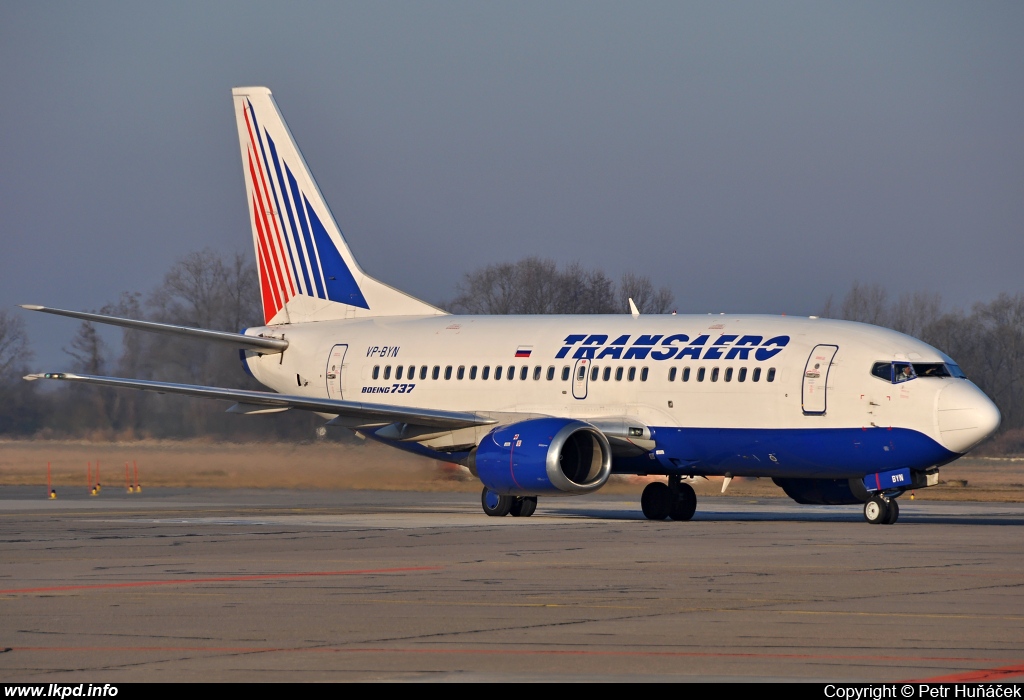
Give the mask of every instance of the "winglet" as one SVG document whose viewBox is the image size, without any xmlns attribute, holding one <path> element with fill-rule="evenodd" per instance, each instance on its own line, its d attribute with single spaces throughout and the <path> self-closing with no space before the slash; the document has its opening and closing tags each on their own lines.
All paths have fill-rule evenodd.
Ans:
<svg viewBox="0 0 1024 700">
<path fill-rule="evenodd" d="M 632 298 L 629 298 L 628 300 L 631 314 L 633 318 L 636 318 L 641 314 L 634 302 Z"/>
</svg>

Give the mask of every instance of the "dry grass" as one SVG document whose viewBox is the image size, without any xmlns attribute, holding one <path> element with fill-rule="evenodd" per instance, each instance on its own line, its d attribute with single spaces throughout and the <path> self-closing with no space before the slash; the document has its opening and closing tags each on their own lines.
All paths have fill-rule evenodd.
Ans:
<svg viewBox="0 0 1024 700">
<path fill-rule="evenodd" d="M 478 492 L 480 485 L 465 469 L 407 454 L 369 441 L 352 445 L 334 442 L 233 444 L 199 441 L 153 441 L 111 442 L 29 440 L 23 441 L 0 441 L 0 485 L 40 485 L 45 493 L 47 461 L 50 465 L 54 488 L 86 488 L 86 465 L 99 463 L 103 488 L 124 488 L 125 463 L 137 464 L 141 486 L 228 488 L 273 488 L 339 490 L 381 489 L 386 490 Z M 966 458 L 942 468 L 940 486 L 917 491 L 915 497 L 922 500 L 944 500 L 1024 502 L 1024 457 L 998 458 Z M 734 479 L 725 497 L 786 497 L 769 479 Z M 613 477 L 604 491 L 639 496 L 642 486 L 651 479 L 640 477 Z M 699 497 L 720 497 L 721 478 L 694 482 Z"/>
</svg>

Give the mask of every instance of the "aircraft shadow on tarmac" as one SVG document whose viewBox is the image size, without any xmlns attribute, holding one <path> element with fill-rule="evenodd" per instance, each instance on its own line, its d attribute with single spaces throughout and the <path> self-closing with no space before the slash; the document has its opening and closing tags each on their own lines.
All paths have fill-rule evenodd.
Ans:
<svg viewBox="0 0 1024 700">
<path fill-rule="evenodd" d="M 859 507 L 838 507 L 811 509 L 807 506 L 786 506 L 781 508 L 761 507 L 747 510 L 719 509 L 702 511 L 698 509 L 691 522 L 844 522 L 867 524 Z M 967 513 L 948 513 L 921 511 L 915 512 L 912 507 L 904 507 L 900 515 L 900 524 L 968 525 L 1001 526 L 1024 526 L 1024 505 L 1012 504 L 1013 509 L 1020 513 L 1011 513 L 1003 509 L 996 509 L 990 514 L 981 509 Z M 649 522 L 639 509 L 613 509 L 561 508 L 556 506 L 538 509 L 537 515 L 583 519 L 620 520 L 641 520 Z M 655 523 L 670 523 L 674 521 L 666 520 Z"/>
</svg>

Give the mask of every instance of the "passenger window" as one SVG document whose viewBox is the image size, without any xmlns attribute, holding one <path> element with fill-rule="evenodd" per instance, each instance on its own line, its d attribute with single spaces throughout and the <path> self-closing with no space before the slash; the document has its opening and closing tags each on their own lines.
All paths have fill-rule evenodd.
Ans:
<svg viewBox="0 0 1024 700">
<path fill-rule="evenodd" d="M 470 380 L 475 380 L 477 376 L 477 366 L 471 366 L 470 370 L 469 375 Z"/>
<path fill-rule="evenodd" d="M 499 365 L 495 367 L 495 380 L 500 380 L 502 377 L 503 371 L 503 367 Z"/>
<path fill-rule="evenodd" d="M 754 382 L 758 382 L 760 378 L 761 370 L 760 368 L 756 368 L 753 370 L 752 377 L 752 381 Z"/>
<path fill-rule="evenodd" d="M 440 367 L 438 366 L 434 366 L 432 372 L 432 379 L 437 380 L 439 377 L 440 371 Z"/>
<path fill-rule="evenodd" d="M 686 366 L 683 370 L 682 375 L 682 381 L 684 382 L 688 382 L 690 377 L 690 368 Z"/>
<path fill-rule="evenodd" d="M 541 366 L 536 366 L 534 369 L 533 378 L 536 382 L 536 380 L 540 380 L 542 372 L 542 370 Z"/>
<path fill-rule="evenodd" d="M 465 374 L 465 366 L 459 366 L 457 370 L 456 376 L 458 380 L 462 380 L 464 378 Z"/>
<path fill-rule="evenodd" d="M 775 378 L 776 374 L 776 368 L 769 368 L 766 379 L 767 382 L 773 382 Z"/>
<path fill-rule="evenodd" d="M 643 382 L 647 381 L 648 375 L 648 368 L 644 366 L 641 370 L 641 381 Z"/>
<path fill-rule="evenodd" d="M 401 380 L 403 376 L 404 368 L 403 366 L 398 366 L 396 367 L 395 378 L 397 380 Z"/>
<path fill-rule="evenodd" d="M 706 368 L 702 367 L 698 369 L 697 374 L 697 381 L 699 382 L 703 382 L 705 377 L 705 369 Z"/>
<path fill-rule="evenodd" d="M 528 376 L 529 372 L 529 367 L 525 365 L 521 367 L 520 376 L 520 380 L 526 380 Z"/>
<path fill-rule="evenodd" d="M 716 367 L 712 369 L 711 380 L 713 382 L 717 382 L 719 377 L 719 369 L 720 368 Z"/>
<path fill-rule="evenodd" d="M 481 378 L 483 380 L 488 380 L 489 378 L 490 371 L 490 367 L 485 365 L 482 369 Z"/>
<path fill-rule="evenodd" d="M 568 381 L 570 376 L 570 370 L 569 366 L 563 366 L 562 373 L 561 377 L 562 381 Z"/>
<path fill-rule="evenodd" d="M 617 381 L 621 381 L 623 377 L 623 369 L 622 367 L 618 367 L 615 371 L 615 380 Z"/>
<path fill-rule="evenodd" d="M 553 366 L 549 366 L 547 371 L 546 378 L 548 381 L 552 381 L 554 379 L 555 371 L 555 367 Z"/>
<path fill-rule="evenodd" d="M 627 373 L 627 377 L 628 381 L 632 381 L 631 382 L 635 380 L 636 372 L 636 368 L 634 367 L 630 367 Z"/>
<path fill-rule="evenodd" d="M 578 372 L 577 381 L 582 381 L 585 377 L 586 373 L 586 369 L 585 365 L 580 365 Z"/>
<path fill-rule="evenodd" d="M 451 366 L 446 366 L 444 373 L 444 378 L 445 380 L 449 380 L 451 379 L 452 371 L 453 367 Z"/>
<path fill-rule="evenodd" d="M 592 367 L 591 372 L 590 381 L 595 381 L 598 379 L 599 373 L 599 368 L 595 366 L 596 367 Z"/>
<path fill-rule="evenodd" d="M 390 366 L 385 366 L 383 378 L 384 380 L 388 380 L 390 379 L 391 371 L 391 366 L 389 365 Z"/>
<path fill-rule="evenodd" d="M 380 367 L 378 366 L 374 366 L 373 368 L 372 375 L 372 379 L 376 381 L 379 377 Z"/>
<path fill-rule="evenodd" d="M 611 368 L 609 367 L 605 367 L 603 371 L 603 381 L 609 381 L 611 376 Z"/>
<path fill-rule="evenodd" d="M 744 382 L 746 378 L 747 372 L 747 368 L 743 367 L 739 369 L 737 380 L 739 382 Z"/>
<path fill-rule="evenodd" d="M 668 376 L 668 381 L 671 382 L 675 381 L 676 376 L 677 372 L 677 368 L 674 367 L 670 369 Z"/>
<path fill-rule="evenodd" d="M 425 380 L 427 376 L 428 371 L 428 367 L 425 365 L 420 367 L 420 373 L 419 377 L 421 380 Z"/>
<path fill-rule="evenodd" d="M 727 382 L 731 382 L 732 380 L 733 372 L 733 368 L 726 368 L 724 380 Z"/>
<path fill-rule="evenodd" d="M 413 380 L 415 377 L 415 366 L 409 366 L 407 374 L 408 380 Z"/>
<path fill-rule="evenodd" d="M 508 380 L 512 380 L 514 379 L 515 371 L 515 367 L 510 365 L 507 370 L 507 375 L 506 375 Z"/>
</svg>

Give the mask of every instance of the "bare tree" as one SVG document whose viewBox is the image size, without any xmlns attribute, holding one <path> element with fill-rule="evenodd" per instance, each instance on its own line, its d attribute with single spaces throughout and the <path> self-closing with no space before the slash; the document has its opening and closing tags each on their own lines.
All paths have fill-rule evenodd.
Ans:
<svg viewBox="0 0 1024 700">
<path fill-rule="evenodd" d="M 884 287 L 877 284 L 862 284 L 858 282 L 854 282 L 853 286 L 844 298 L 840 308 L 840 318 L 848 320 L 883 326 L 888 326 L 888 313 L 887 292 Z"/>
<path fill-rule="evenodd" d="M 457 312 L 475 314 L 534 314 L 553 313 L 560 294 L 560 275 L 554 260 L 529 257 L 514 263 L 510 262 L 493 264 L 471 273 L 467 273 L 457 287 L 457 296 L 451 303 L 451 308 Z"/>
<path fill-rule="evenodd" d="M 20 379 L 27 372 L 27 363 L 32 354 L 29 344 L 24 322 L 21 318 L 6 310 L 0 310 L 0 433 L 8 434 L 12 433 L 21 434 L 33 432 L 39 422 L 39 409 L 35 383 L 24 382 Z"/>
<path fill-rule="evenodd" d="M 622 277 L 620 283 L 620 295 L 623 299 L 623 304 L 628 304 L 628 299 L 632 298 L 640 312 L 646 314 L 663 314 L 671 311 L 673 302 L 673 296 L 671 291 L 666 285 L 655 291 L 654 286 L 649 277 L 637 275 L 631 272 L 626 272 Z"/>
<path fill-rule="evenodd" d="M 926 329 L 941 317 L 941 298 L 939 294 L 927 292 L 915 292 L 902 294 L 898 300 L 887 312 L 889 327 L 917 338 L 921 338 L 924 334 Z"/>
<path fill-rule="evenodd" d="M 588 270 L 578 262 L 570 264 L 560 270 L 554 260 L 528 257 L 517 262 L 497 263 L 466 274 L 457 287 L 457 295 L 448 306 L 456 313 L 485 314 L 607 314 L 628 312 L 627 298 L 632 297 L 644 313 L 665 313 L 671 309 L 672 293 L 666 286 L 656 290 L 649 278 L 627 272 L 619 287 L 601 270 Z"/>
<path fill-rule="evenodd" d="M 32 354 L 29 348 L 28 340 L 23 319 L 6 310 L 0 310 L 0 382 L 6 383 L 19 377 L 24 373 L 26 364 Z"/>
</svg>

